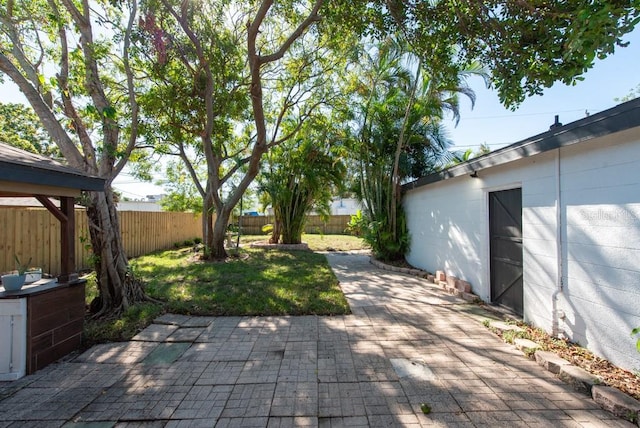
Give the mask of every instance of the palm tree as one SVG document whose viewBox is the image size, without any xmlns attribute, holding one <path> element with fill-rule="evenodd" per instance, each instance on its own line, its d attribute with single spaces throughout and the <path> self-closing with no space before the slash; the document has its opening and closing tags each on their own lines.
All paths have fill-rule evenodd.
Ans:
<svg viewBox="0 0 640 428">
<path fill-rule="evenodd" d="M 476 96 L 466 83 L 466 79 L 473 74 L 486 78 L 486 72 L 477 63 L 458 72 L 454 78 L 444 82 L 437 80 L 423 61 L 411 54 L 406 47 L 393 39 L 387 39 L 374 48 L 369 48 L 364 54 L 364 70 L 359 70 L 360 104 L 358 142 L 360 150 L 360 196 L 376 242 L 372 244 L 374 251 L 382 258 L 390 259 L 402 257 L 408 245 L 408 236 L 402 221 L 403 215 L 399 200 L 399 188 L 407 178 L 421 176 L 438 163 L 450 156 L 447 146 L 451 145 L 441 124 L 446 111 L 459 121 L 459 94 L 466 95 L 474 104 Z"/>
<path fill-rule="evenodd" d="M 321 116 L 308 121 L 300 131 L 298 138 L 289 141 L 273 149 L 268 158 L 268 162 L 259 178 L 260 190 L 267 194 L 274 210 L 275 222 L 270 242 L 275 243 L 281 242 L 285 244 L 300 244 L 308 212 L 315 208 L 322 215 L 329 216 L 329 204 L 335 189 L 339 189 L 344 181 L 346 170 L 341 158 L 343 150 L 331 128 Z"/>
</svg>

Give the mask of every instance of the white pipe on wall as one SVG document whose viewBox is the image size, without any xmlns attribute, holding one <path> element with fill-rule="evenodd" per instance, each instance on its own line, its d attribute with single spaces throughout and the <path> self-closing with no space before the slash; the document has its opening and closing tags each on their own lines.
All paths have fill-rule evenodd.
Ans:
<svg viewBox="0 0 640 428">
<path fill-rule="evenodd" d="M 564 314 L 558 307 L 558 302 L 559 296 L 563 291 L 563 253 L 562 230 L 563 226 L 562 205 L 561 174 L 561 157 L 560 148 L 558 148 L 555 163 L 556 201 L 556 266 L 557 270 L 556 281 L 556 289 L 552 296 L 552 335 L 557 337 L 561 333 L 559 326 L 560 320 L 564 318 Z"/>
</svg>

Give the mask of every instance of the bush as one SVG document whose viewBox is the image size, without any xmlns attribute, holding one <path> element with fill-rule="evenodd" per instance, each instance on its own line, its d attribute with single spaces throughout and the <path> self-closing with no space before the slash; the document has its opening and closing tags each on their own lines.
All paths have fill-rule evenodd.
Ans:
<svg viewBox="0 0 640 428">
<path fill-rule="evenodd" d="M 393 233 L 390 229 L 388 220 L 384 218 L 380 220 L 371 220 L 359 210 L 356 214 L 352 216 L 348 225 L 348 229 L 350 233 L 361 238 L 370 246 L 375 257 L 384 261 L 402 260 L 409 246 L 409 236 L 404 215 L 401 210 L 398 216 L 398 229 L 394 240 Z"/>
<path fill-rule="evenodd" d="M 364 219 L 361 210 L 357 210 L 356 214 L 352 215 L 351 216 L 347 226 L 347 230 L 352 236 L 362 237 L 363 235 L 364 228 L 366 228 L 367 224 Z"/>
</svg>

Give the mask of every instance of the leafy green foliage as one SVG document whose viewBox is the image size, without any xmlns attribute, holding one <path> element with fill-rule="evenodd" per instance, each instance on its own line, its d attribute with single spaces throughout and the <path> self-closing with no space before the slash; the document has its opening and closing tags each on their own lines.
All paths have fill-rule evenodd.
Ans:
<svg viewBox="0 0 640 428">
<path fill-rule="evenodd" d="M 31 256 L 27 262 L 28 263 L 21 263 L 21 262 L 17 255 L 14 255 L 14 259 L 16 263 L 16 269 L 18 273 L 18 275 L 24 275 L 27 270 L 32 260 Z"/>
<path fill-rule="evenodd" d="M 262 158 L 269 150 L 294 137 L 300 127 L 333 93 L 331 79 L 338 71 L 337 63 L 344 62 L 343 57 L 332 53 L 331 47 L 343 43 L 334 37 L 327 37 L 309 29 L 316 22 L 314 9 L 299 1 L 273 2 L 247 2 L 231 1 L 198 3 L 194 2 L 144 0 L 137 42 L 141 67 L 150 73 L 149 89 L 142 100 L 148 115 L 149 126 L 145 126 L 145 136 L 159 153 L 180 156 L 203 200 L 203 215 L 206 224 L 214 223 L 204 228 L 209 257 L 224 258 L 223 234 L 230 215 L 259 171 Z M 204 176 L 197 172 L 206 169 Z M 216 211 L 215 223 L 211 216 Z"/>
<path fill-rule="evenodd" d="M 41 125 L 39 120 L 32 108 L 21 104 L 9 103 L 0 103 L 0 142 L 8 144 L 33 153 L 48 155 L 59 155 L 57 148 Z"/>
<path fill-rule="evenodd" d="M 631 333 L 632 336 L 640 335 L 640 327 L 636 327 L 638 328 L 634 328 Z M 640 352 L 640 338 L 637 339 L 636 345 L 637 351 Z"/>
<path fill-rule="evenodd" d="M 401 259 L 408 248 L 409 239 L 399 195 L 399 186 L 408 179 L 421 176 L 433 171 L 451 156 L 447 148 L 451 143 L 447 138 L 441 123 L 445 111 L 450 111 L 457 118 L 460 93 L 467 95 L 473 100 L 473 93 L 466 85 L 464 79 L 469 74 L 484 75 L 481 67 L 475 66 L 460 74 L 455 82 L 436 80 L 424 65 L 406 50 L 407 46 L 390 37 L 382 43 L 370 47 L 364 51 L 354 74 L 353 86 L 357 95 L 353 95 L 352 104 L 355 108 L 353 128 L 358 130 L 353 142 L 354 162 L 360 182 L 354 192 L 362 202 L 363 210 L 361 216 L 354 218 L 354 230 L 358 230 L 377 256 L 385 260 Z"/>
<path fill-rule="evenodd" d="M 35 112 L 41 124 L 58 147 L 67 164 L 81 171 L 105 179 L 107 186 L 103 192 L 87 192 L 86 197 L 92 247 L 94 251 L 100 295 L 92 309 L 99 315 L 117 313 L 145 298 L 140 286 L 130 274 L 120 234 L 114 195 L 110 185 L 128 161 L 131 154 L 138 146 L 137 132 L 139 107 L 136 101 L 137 92 L 147 84 L 135 74 L 140 70 L 131 67 L 130 34 L 136 15 L 136 2 L 15 0 L 0 2 L 0 72 L 18 86 Z"/>
<path fill-rule="evenodd" d="M 184 164 L 180 162 L 170 161 L 165 167 L 165 172 L 162 179 L 156 183 L 163 186 L 166 194 L 160 201 L 160 205 L 164 211 L 188 212 L 200 213 L 203 208 L 202 197 L 199 193 L 193 181 L 186 170 Z"/>
<path fill-rule="evenodd" d="M 273 149 L 259 179 L 260 189 L 268 195 L 274 209 L 277 233 L 282 236 L 282 244 L 300 244 L 307 214 L 314 208 L 325 215 L 329 216 L 329 205 L 333 195 L 340 189 L 346 173 L 346 168 L 341 159 L 344 150 L 337 140 L 337 136 L 331 132 L 330 120 L 317 117 L 307 122 L 296 138 L 288 141 Z M 272 236 L 272 241 L 278 243 L 280 236 Z"/>
<path fill-rule="evenodd" d="M 625 102 L 630 101 L 639 97 L 640 97 L 640 85 L 637 86 L 637 87 L 633 89 L 626 95 L 622 97 L 613 99 L 617 102 Z"/>
<path fill-rule="evenodd" d="M 387 261 L 390 261 L 402 259 L 409 247 L 410 239 L 402 209 L 400 208 L 398 212 L 398 217 L 399 221 L 395 236 L 389 226 L 389 220 L 385 217 L 379 217 L 379 219 L 373 219 L 364 215 L 360 212 L 351 218 L 349 226 L 350 230 L 357 236 L 361 237 L 371 249 L 376 258 Z"/>
<path fill-rule="evenodd" d="M 453 152 L 451 160 L 442 167 L 447 168 L 465 162 L 477 157 L 490 153 L 490 149 L 488 145 L 483 144 L 475 151 L 470 148 L 463 152 L 459 151 Z"/>
<path fill-rule="evenodd" d="M 408 2 L 397 0 L 377 0 L 366 2 L 354 2 L 348 5 L 339 2 L 328 5 L 325 11 L 326 18 L 335 28 L 344 25 L 380 38 L 384 35 L 400 33 L 411 45 L 412 51 L 429 64 L 430 73 L 439 81 L 455 81 L 458 72 L 477 60 L 491 70 L 493 85 L 497 88 L 500 99 L 505 106 L 515 108 L 528 96 L 540 94 L 554 83 L 575 84 L 587 70 L 592 67 L 596 58 L 601 59 L 613 53 L 615 49 L 626 45 L 622 36 L 631 32 L 640 20 L 640 4 L 638 0 L 618 1 L 599 0 L 587 2 L 580 0 L 565 0 L 558 2 L 508 2 L 497 0 L 478 2 L 474 1 L 448 2 L 423 0 Z"/>
</svg>

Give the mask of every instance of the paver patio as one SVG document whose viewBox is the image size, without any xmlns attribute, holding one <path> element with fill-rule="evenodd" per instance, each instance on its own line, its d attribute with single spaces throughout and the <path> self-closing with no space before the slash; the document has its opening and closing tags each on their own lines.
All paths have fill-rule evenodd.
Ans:
<svg viewBox="0 0 640 428">
<path fill-rule="evenodd" d="M 0 427 L 129 427 L 337 427 L 400 426 L 493 427 L 497 426 L 610 427 L 634 426 L 600 409 L 589 397 L 579 394 L 486 329 L 470 305 L 431 286 L 425 280 L 373 268 L 366 255 L 334 253 L 327 256 L 351 305 L 353 315 L 330 317 L 227 317 L 211 318 L 164 315 L 129 342 L 98 345 L 71 360 L 58 363 L 17 381 L 0 383 Z M 424 414 L 420 405 L 429 405 L 430 414 Z"/>
</svg>

